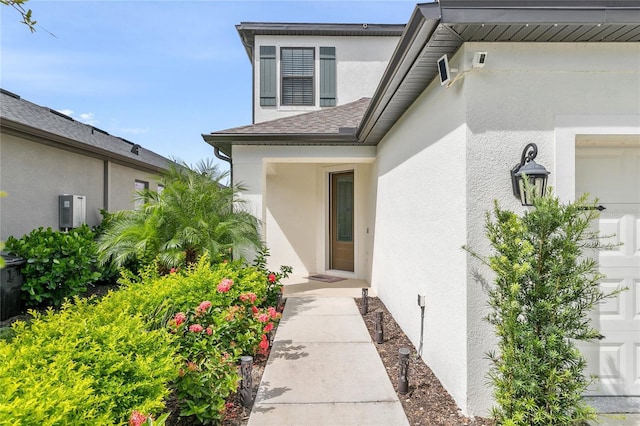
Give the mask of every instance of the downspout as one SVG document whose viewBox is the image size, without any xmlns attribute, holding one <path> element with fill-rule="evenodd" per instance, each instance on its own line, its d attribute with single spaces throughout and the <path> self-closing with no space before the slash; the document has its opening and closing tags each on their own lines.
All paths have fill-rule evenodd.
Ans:
<svg viewBox="0 0 640 426">
<path fill-rule="evenodd" d="M 229 163 L 230 173 L 230 184 L 233 185 L 233 168 L 232 159 L 224 154 L 220 152 L 219 148 L 214 146 L 214 154 L 217 158 L 221 160 Z"/>
</svg>

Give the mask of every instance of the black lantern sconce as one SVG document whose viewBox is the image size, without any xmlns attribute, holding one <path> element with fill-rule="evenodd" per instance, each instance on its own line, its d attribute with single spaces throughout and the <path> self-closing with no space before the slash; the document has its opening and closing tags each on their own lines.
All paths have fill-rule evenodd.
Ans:
<svg viewBox="0 0 640 426">
<path fill-rule="evenodd" d="M 545 195 L 548 175 L 551 174 L 545 168 L 534 161 L 538 152 L 536 143 L 529 143 L 523 150 L 520 163 L 515 165 L 511 172 L 512 187 L 514 196 L 520 200 L 523 206 L 532 206 L 534 197 L 540 197 Z"/>
</svg>

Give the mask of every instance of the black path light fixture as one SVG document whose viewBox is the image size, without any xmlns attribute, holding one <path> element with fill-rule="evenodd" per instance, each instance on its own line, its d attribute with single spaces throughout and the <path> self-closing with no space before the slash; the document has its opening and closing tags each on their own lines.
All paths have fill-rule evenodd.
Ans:
<svg viewBox="0 0 640 426">
<path fill-rule="evenodd" d="M 514 196 L 520 200 L 523 206 L 533 206 L 533 198 L 544 196 L 546 189 L 548 176 L 550 173 L 545 168 L 534 161 L 538 153 L 538 149 L 536 143 L 530 143 L 525 146 L 522 154 L 520 163 L 515 165 L 511 171 L 511 176 L 513 192 Z"/>
</svg>

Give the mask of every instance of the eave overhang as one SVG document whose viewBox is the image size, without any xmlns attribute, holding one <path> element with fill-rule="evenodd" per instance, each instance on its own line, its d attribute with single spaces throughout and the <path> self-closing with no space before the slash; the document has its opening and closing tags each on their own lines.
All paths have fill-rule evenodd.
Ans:
<svg viewBox="0 0 640 426">
<path fill-rule="evenodd" d="M 380 37 L 391 36 L 398 37 L 402 35 L 405 27 L 405 24 L 373 24 L 365 23 L 351 24 L 347 23 L 343 24 L 319 23 L 274 23 L 252 22 L 243 22 L 237 25 L 235 25 L 250 61 L 253 61 L 253 52 L 255 45 L 255 36 L 260 35 L 313 36 L 373 36 Z"/>
<path fill-rule="evenodd" d="M 232 145 L 267 145 L 296 146 L 348 146 L 361 145 L 354 133 L 336 134 L 316 134 L 312 133 L 296 134 L 268 134 L 262 133 L 258 134 L 217 133 L 213 134 L 202 134 L 203 139 L 212 146 L 219 149 L 223 153 L 231 158 Z"/>
<path fill-rule="evenodd" d="M 640 42 L 640 2 L 634 1 L 590 0 L 535 0 L 524 1 L 502 0 L 440 0 L 440 3 L 427 3 L 417 5 L 404 33 L 359 128 L 357 135 L 362 144 L 376 145 L 438 74 L 436 60 L 446 54 L 452 56 L 466 42 Z"/>
</svg>

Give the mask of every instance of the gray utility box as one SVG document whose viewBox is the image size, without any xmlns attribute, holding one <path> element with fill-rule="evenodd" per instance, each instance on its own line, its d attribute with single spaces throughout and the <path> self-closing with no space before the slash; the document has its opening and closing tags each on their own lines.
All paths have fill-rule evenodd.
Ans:
<svg viewBox="0 0 640 426">
<path fill-rule="evenodd" d="M 0 270 L 0 322 L 9 318 L 21 314 L 21 289 L 23 282 L 23 276 L 20 270 L 21 266 L 25 263 L 24 259 L 14 256 L 2 254 L 6 266 Z"/>
<path fill-rule="evenodd" d="M 69 195 L 65 194 L 59 196 L 59 226 L 61 230 L 66 230 L 79 227 L 86 222 L 86 197 L 79 195 Z"/>
</svg>

